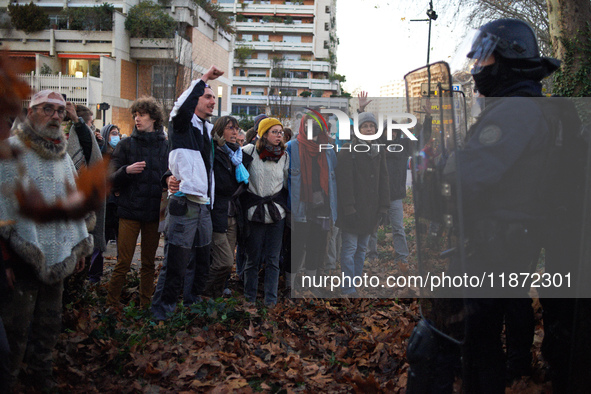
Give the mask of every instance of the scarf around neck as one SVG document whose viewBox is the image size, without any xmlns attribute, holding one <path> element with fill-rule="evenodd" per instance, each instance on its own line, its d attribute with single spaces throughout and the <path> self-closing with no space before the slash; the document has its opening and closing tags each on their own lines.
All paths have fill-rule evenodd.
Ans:
<svg viewBox="0 0 591 394">
<path fill-rule="evenodd" d="M 34 151 L 42 158 L 50 160 L 59 160 L 65 156 L 67 147 L 67 140 L 63 131 L 57 139 L 50 138 L 42 136 L 34 127 L 28 118 L 24 122 L 20 123 L 15 130 L 14 133 L 25 145 L 30 147 Z"/>
<path fill-rule="evenodd" d="M 302 191 L 300 199 L 305 202 L 313 202 L 313 189 L 312 183 L 313 160 L 316 160 L 320 170 L 319 176 L 321 188 L 328 197 L 329 193 L 328 164 L 327 153 L 320 152 L 319 143 L 325 144 L 328 143 L 328 136 L 322 131 L 318 136 L 317 141 L 309 140 L 306 135 L 305 126 L 305 117 L 303 117 L 300 125 L 300 129 L 296 139 L 300 145 L 299 150 L 301 177 L 301 187 Z"/>
<path fill-rule="evenodd" d="M 279 145 L 275 146 L 267 144 L 261 152 L 259 152 L 259 156 L 262 161 L 270 161 L 277 162 L 280 160 L 284 153 L 284 149 Z"/>
</svg>

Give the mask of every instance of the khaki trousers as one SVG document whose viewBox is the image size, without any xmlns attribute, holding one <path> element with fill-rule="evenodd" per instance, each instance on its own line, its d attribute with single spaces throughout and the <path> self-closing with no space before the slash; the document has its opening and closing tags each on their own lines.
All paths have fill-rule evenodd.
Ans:
<svg viewBox="0 0 591 394">
<path fill-rule="evenodd" d="M 224 286 L 229 274 L 231 273 L 234 262 L 237 237 L 237 223 L 235 217 L 228 217 L 228 229 L 226 233 L 221 233 L 213 232 L 211 252 L 212 262 L 210 268 L 208 281 L 205 289 L 205 293 L 216 298 L 221 296 L 224 289 Z"/>
<path fill-rule="evenodd" d="M 119 221 L 119 234 L 117 242 L 118 252 L 118 260 L 110 281 L 108 288 L 107 303 L 111 305 L 119 305 L 121 293 L 126 281 L 126 276 L 130 269 L 138 237 L 141 231 L 141 256 L 140 279 L 140 306 L 143 308 L 149 306 L 154 289 L 155 257 L 158 246 L 160 235 L 158 231 L 158 221 L 154 222 L 143 222 L 120 218 Z"/>
</svg>

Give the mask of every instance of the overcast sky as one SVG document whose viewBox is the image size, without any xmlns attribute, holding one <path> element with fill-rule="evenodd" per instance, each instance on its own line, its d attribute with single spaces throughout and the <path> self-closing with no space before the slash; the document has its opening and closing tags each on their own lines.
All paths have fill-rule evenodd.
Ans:
<svg viewBox="0 0 591 394">
<path fill-rule="evenodd" d="M 344 86 L 346 91 L 353 93 L 360 89 L 368 91 L 370 96 L 378 96 L 380 87 L 395 79 L 402 79 L 407 72 L 426 65 L 427 52 L 428 22 L 411 22 L 410 19 L 427 19 L 426 12 L 429 5 L 429 0 L 337 0 L 337 32 L 340 42 L 337 54 L 337 73 L 345 75 L 347 80 Z M 464 32 L 463 24 L 455 20 L 448 1 L 436 0 L 433 6 L 439 17 L 432 25 L 430 62 L 442 60 L 451 61 L 455 49 Z"/>
</svg>

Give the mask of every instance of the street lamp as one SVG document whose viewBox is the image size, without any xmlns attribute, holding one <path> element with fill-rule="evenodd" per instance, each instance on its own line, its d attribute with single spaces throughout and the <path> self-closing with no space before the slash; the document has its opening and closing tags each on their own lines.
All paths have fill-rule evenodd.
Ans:
<svg viewBox="0 0 591 394">
<path fill-rule="evenodd" d="M 426 13 L 428 17 L 428 19 L 419 19 L 409 20 L 411 21 L 415 21 L 420 22 L 429 21 L 428 40 L 427 62 L 427 66 L 428 65 L 430 60 L 430 51 L 431 29 L 431 22 L 437 20 L 438 16 L 434 10 L 433 7 L 433 2 L 434 1 L 430 0 L 430 7 L 427 11 Z"/>
<path fill-rule="evenodd" d="M 110 109 L 110 105 L 108 103 L 105 102 L 97 104 L 97 111 L 102 111 L 103 125 L 104 126 L 105 126 L 106 120 L 106 110 Z"/>
<path fill-rule="evenodd" d="M 221 116 L 222 99 L 223 93 L 223 86 L 218 86 L 218 118 L 222 117 Z"/>
</svg>

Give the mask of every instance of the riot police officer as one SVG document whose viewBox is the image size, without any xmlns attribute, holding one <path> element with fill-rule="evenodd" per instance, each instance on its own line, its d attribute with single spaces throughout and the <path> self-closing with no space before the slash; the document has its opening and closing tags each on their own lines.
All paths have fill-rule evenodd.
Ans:
<svg viewBox="0 0 591 394">
<path fill-rule="evenodd" d="M 542 97 L 542 86 L 540 81 L 558 69 L 560 63 L 554 59 L 541 57 L 534 32 L 526 22 L 513 19 L 501 19 L 483 25 L 475 37 L 468 57 L 472 59 L 471 71 L 477 90 L 486 98 L 486 107 L 470 131 L 464 149 L 458 151 L 458 167 L 463 202 L 465 234 L 469 235 L 466 250 L 466 267 L 470 273 L 495 272 L 495 274 L 529 272 L 539 255 L 542 246 L 541 237 L 536 233 L 545 220 L 544 203 L 540 197 L 540 186 L 546 181 L 545 162 L 550 148 L 550 127 L 544 116 L 542 108 L 530 97 Z M 533 314 L 527 289 L 522 288 L 498 298 L 495 292 L 499 289 L 490 287 L 485 299 L 480 292 L 466 300 L 466 326 L 465 341 L 462 347 L 463 378 L 466 391 L 477 393 L 503 393 L 505 389 L 507 366 L 501 340 L 502 329 L 505 322 L 509 366 L 516 375 L 527 373 L 531 363 L 530 350 L 533 338 Z"/>
<path fill-rule="evenodd" d="M 546 181 L 545 165 L 550 149 L 550 127 L 539 104 L 525 97 L 542 97 L 541 81 L 559 67 L 557 59 L 541 58 L 533 29 L 523 21 L 512 19 L 500 19 L 481 26 L 468 57 L 475 60 L 471 71 L 477 90 L 486 97 L 486 106 L 470 133 L 465 149 L 458 152 L 466 232 L 469 236 L 466 267 L 473 272 L 528 273 L 537 260 L 541 249 L 541 238 L 537 232 L 543 225 L 546 215 L 543 198 L 540 194 L 541 187 Z M 464 375 L 467 390 L 473 392 L 504 392 L 506 375 L 505 356 L 502 349 L 501 332 L 505 321 L 507 344 L 508 370 L 512 377 L 527 374 L 531 363 L 530 350 L 534 333 L 533 313 L 527 287 L 515 290 L 515 298 L 469 299 L 467 303 L 466 330 L 466 342 L 463 348 Z M 492 288 L 489 296 L 494 297 L 499 289 Z"/>
</svg>

